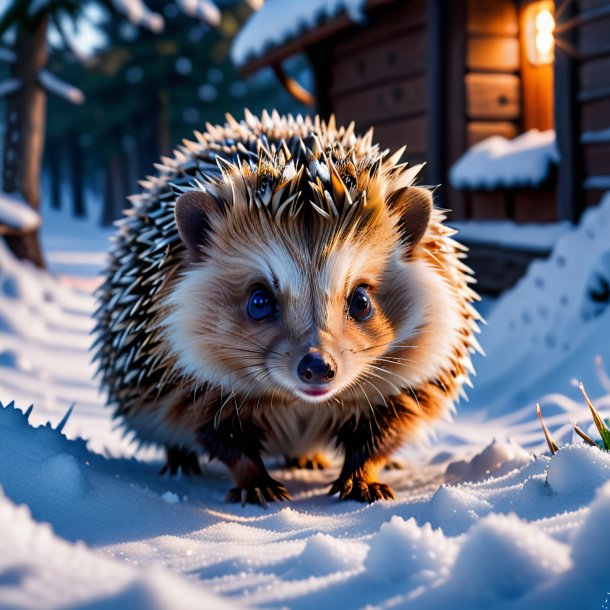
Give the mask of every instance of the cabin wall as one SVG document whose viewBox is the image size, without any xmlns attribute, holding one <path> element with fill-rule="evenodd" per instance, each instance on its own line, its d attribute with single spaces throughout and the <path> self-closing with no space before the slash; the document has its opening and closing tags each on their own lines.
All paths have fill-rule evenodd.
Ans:
<svg viewBox="0 0 610 610">
<path fill-rule="evenodd" d="M 605 191 L 610 190 L 610 0 L 578 0 L 578 9 L 576 25 L 575 38 L 580 57 L 578 68 L 578 86 L 577 102 L 580 118 L 580 141 L 584 180 L 584 205 L 589 206 L 599 203 Z"/>
<path fill-rule="evenodd" d="M 427 48 L 426 0 L 405 0 L 368 15 L 365 27 L 356 25 L 332 40 L 326 61 L 330 63 L 328 78 L 329 108 L 335 115 L 339 123 L 348 123 L 354 119 L 358 133 L 375 126 L 375 138 L 382 146 L 394 150 L 406 144 L 407 150 L 405 157 L 411 163 L 425 161 L 428 152 L 427 91 L 426 61 Z"/>
<path fill-rule="evenodd" d="M 467 5 L 466 32 L 465 92 L 466 100 L 467 142 L 468 146 L 493 135 L 501 135 L 511 139 L 521 131 L 522 104 L 520 74 L 519 22 L 517 8 L 514 0 L 493 0 L 485 2 L 478 0 L 468 0 Z"/>
</svg>

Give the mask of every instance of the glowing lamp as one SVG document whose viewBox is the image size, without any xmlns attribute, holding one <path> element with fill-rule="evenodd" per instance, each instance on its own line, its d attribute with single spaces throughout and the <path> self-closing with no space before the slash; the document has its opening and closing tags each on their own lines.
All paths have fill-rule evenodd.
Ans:
<svg viewBox="0 0 610 610">
<path fill-rule="evenodd" d="M 525 9 L 524 20 L 525 35 L 524 38 L 526 49 L 526 55 L 529 62 L 534 65 L 544 65 L 552 63 L 554 58 L 554 38 L 555 22 L 553 14 L 553 2 L 542 1 L 531 4 Z"/>
</svg>

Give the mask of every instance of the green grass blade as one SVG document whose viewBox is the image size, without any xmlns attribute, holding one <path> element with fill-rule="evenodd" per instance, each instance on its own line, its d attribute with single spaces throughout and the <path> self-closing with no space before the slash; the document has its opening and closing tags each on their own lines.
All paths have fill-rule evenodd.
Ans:
<svg viewBox="0 0 610 610">
<path fill-rule="evenodd" d="M 597 428 L 599 432 L 605 449 L 610 451 L 610 429 L 606 425 L 601 417 L 591 402 L 585 390 L 584 386 L 582 382 L 578 385 L 581 391 L 591 412 L 594 421 Z"/>
</svg>

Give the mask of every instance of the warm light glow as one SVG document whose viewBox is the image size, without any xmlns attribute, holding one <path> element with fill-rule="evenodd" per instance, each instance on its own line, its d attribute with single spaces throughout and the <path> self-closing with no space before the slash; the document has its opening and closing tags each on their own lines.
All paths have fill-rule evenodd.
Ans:
<svg viewBox="0 0 610 610">
<path fill-rule="evenodd" d="M 536 49 L 540 55 L 547 55 L 553 52 L 554 42 L 553 35 L 549 32 L 539 31 L 536 35 Z"/>
<path fill-rule="evenodd" d="M 553 33 L 555 29 L 555 22 L 553 14 L 553 3 L 548 1 L 544 1 L 531 4 L 526 8 L 524 18 L 526 54 L 529 62 L 535 65 L 545 65 L 553 62 L 554 56 L 554 38 Z"/>
<path fill-rule="evenodd" d="M 555 27 L 554 19 L 552 13 L 548 9 L 544 9 L 538 13 L 535 19 L 535 25 L 537 30 L 541 32 L 549 33 L 553 31 Z"/>
</svg>

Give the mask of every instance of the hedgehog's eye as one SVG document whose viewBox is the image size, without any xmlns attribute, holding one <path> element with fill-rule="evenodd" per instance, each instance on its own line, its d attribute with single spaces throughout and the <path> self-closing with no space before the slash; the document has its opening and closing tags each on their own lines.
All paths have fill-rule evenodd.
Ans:
<svg viewBox="0 0 610 610">
<path fill-rule="evenodd" d="M 272 294 L 266 288 L 256 288 L 250 296 L 247 307 L 248 314 L 254 321 L 260 321 L 275 316 L 277 313 L 277 304 Z"/>
<path fill-rule="evenodd" d="M 349 315 L 357 321 L 364 321 L 369 319 L 373 313 L 372 303 L 367 291 L 366 286 L 360 285 L 354 292 L 351 299 L 349 307 Z"/>
</svg>

